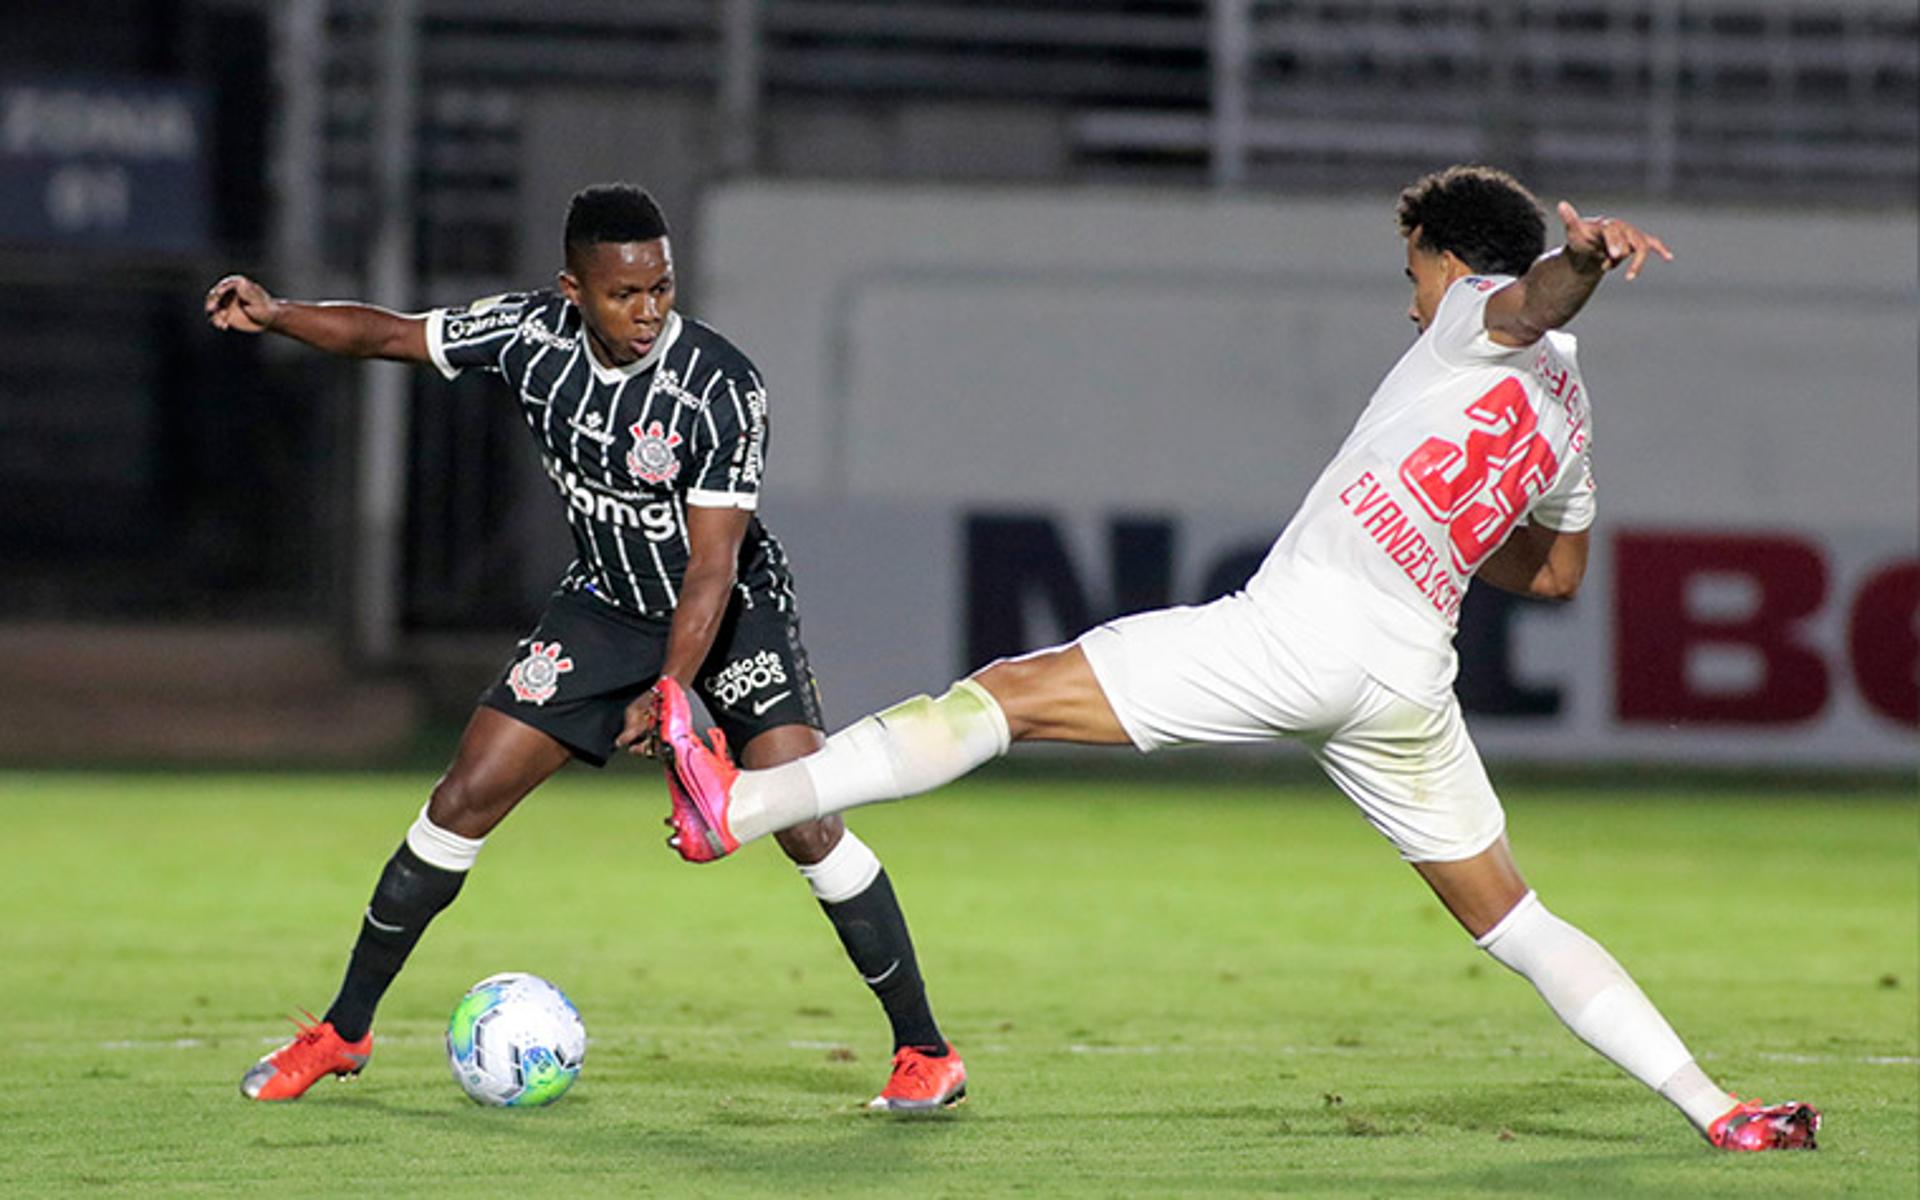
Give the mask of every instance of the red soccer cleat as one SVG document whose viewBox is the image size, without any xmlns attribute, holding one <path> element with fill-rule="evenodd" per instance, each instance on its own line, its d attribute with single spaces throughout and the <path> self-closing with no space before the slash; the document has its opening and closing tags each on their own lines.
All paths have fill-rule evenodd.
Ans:
<svg viewBox="0 0 1920 1200">
<path fill-rule="evenodd" d="M 900 1112 L 920 1112 L 952 1107 L 963 1101 L 966 1095 L 966 1075 L 964 1063 L 949 1043 L 945 1057 L 932 1057 L 913 1047 L 902 1047 L 894 1054 L 892 1073 L 884 1090 L 867 1104 L 868 1108 Z"/>
<path fill-rule="evenodd" d="M 319 1021 L 309 1012 L 307 1025 L 295 1020 L 299 1033 L 295 1039 L 258 1061 L 244 1075 L 240 1085 L 243 1095 L 253 1100 L 276 1101 L 297 1099 L 321 1078 L 330 1075 L 346 1077 L 357 1075 L 370 1059 L 372 1044 L 371 1032 L 353 1044 L 343 1040 L 329 1022 Z"/>
<path fill-rule="evenodd" d="M 1813 1150 L 1817 1148 L 1816 1137 L 1821 1121 L 1820 1113 L 1811 1106 L 1796 1101 L 1769 1106 L 1756 1099 L 1740 1103 L 1711 1123 L 1707 1132 L 1708 1140 L 1717 1148 L 1735 1151 L 1753 1152 L 1771 1150 Z"/>
<path fill-rule="evenodd" d="M 666 822 L 675 832 L 667 841 L 687 862 L 710 862 L 725 856 L 740 846 L 728 828 L 727 811 L 731 789 L 739 772 L 728 756 L 724 732 L 713 729 L 711 749 L 695 729 L 686 695 L 676 680 L 662 677 L 655 686 L 659 696 L 658 729 L 666 759 L 666 774 L 673 810 Z"/>
</svg>

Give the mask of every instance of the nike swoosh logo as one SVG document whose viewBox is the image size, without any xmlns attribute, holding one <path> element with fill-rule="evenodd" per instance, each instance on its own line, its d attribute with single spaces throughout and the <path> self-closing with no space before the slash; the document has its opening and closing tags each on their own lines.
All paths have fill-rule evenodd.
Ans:
<svg viewBox="0 0 1920 1200">
<path fill-rule="evenodd" d="M 763 701 L 755 703 L 752 707 L 753 714 L 757 716 L 764 715 L 771 707 L 792 694 L 791 688 L 781 692 Z"/>
<path fill-rule="evenodd" d="M 366 923 L 383 932 L 390 933 L 401 933 L 405 931 L 406 926 L 385 923 L 374 917 L 369 906 L 364 915 Z"/>
<path fill-rule="evenodd" d="M 890 978 L 899 967 L 900 962 L 897 958 L 886 970 L 873 977 L 862 976 L 864 982 L 870 986 L 876 986 Z"/>
</svg>

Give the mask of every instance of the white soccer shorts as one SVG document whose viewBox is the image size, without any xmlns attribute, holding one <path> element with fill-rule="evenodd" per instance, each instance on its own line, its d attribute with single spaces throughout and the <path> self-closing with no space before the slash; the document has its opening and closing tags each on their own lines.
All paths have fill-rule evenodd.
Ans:
<svg viewBox="0 0 1920 1200">
<path fill-rule="evenodd" d="M 1258 742 L 1287 737 L 1301 741 L 1337 785 L 1408 862 L 1460 860 L 1486 850 L 1504 831 L 1504 815 L 1451 693 L 1439 709 L 1416 703 L 1382 686 L 1350 659 L 1304 632 L 1281 629 L 1242 593 L 1201 606 L 1172 608 L 1126 617 L 1093 629 L 1078 640 L 1104 693 L 1134 744 L 1144 753 L 1175 746 Z"/>
</svg>

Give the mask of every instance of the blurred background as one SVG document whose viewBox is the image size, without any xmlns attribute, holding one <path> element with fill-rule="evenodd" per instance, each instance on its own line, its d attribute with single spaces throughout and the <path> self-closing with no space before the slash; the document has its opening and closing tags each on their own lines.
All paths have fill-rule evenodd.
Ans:
<svg viewBox="0 0 1920 1200">
<path fill-rule="evenodd" d="M 0 759 L 385 761 L 458 722 L 528 627 L 571 550 L 557 497 L 498 381 L 336 361 L 282 341 L 215 334 L 199 301 L 220 274 L 246 270 L 282 296 L 367 299 L 410 311 L 549 282 L 566 202 L 585 183 L 622 178 L 651 188 L 673 222 L 684 312 L 714 324 L 755 358 L 770 382 L 774 429 L 765 517 L 793 551 L 807 632 L 832 723 L 1127 610 L 1207 599 L 1242 582 L 1411 335 L 1392 205 L 1401 185 L 1458 160 L 1507 166 L 1546 199 L 1633 216 L 1681 255 L 1632 285 L 1612 280 L 1575 326 L 1595 408 L 1602 519 L 1589 586 L 1572 607 L 1537 608 L 1479 589 L 1463 618 L 1461 691 L 1489 758 L 1548 762 L 1911 770 L 1920 715 L 1920 383 L 1916 383 L 1916 194 L 1920 187 L 1920 14 L 1908 0 L 405 0 L 69 0 L 10 8 L 0 51 L 0 652 Z"/>
</svg>

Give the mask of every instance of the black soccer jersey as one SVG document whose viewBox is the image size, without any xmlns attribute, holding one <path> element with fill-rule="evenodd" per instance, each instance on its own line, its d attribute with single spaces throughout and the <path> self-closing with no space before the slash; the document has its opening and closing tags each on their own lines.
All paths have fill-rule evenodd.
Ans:
<svg viewBox="0 0 1920 1200">
<path fill-rule="evenodd" d="M 645 616 L 667 617 L 676 605 L 690 553 L 687 506 L 756 509 L 766 450 L 766 387 L 749 359 L 712 328 L 671 313 L 654 348 L 640 360 L 619 368 L 604 367 L 591 353 L 579 310 L 555 290 L 487 297 L 461 309 L 434 310 L 427 315 L 427 341 L 432 360 L 449 379 L 470 368 L 500 373 L 517 391 L 521 411 L 541 450 L 547 471 L 564 499 L 578 555 L 560 586 L 597 597 L 622 610 Z M 793 609 L 791 581 L 783 549 L 755 517 L 742 544 L 735 591 L 742 604 Z"/>
</svg>

